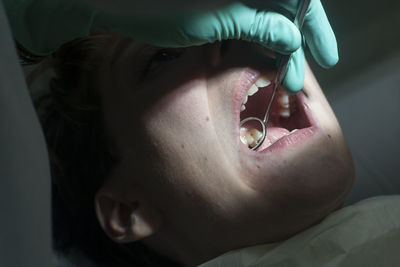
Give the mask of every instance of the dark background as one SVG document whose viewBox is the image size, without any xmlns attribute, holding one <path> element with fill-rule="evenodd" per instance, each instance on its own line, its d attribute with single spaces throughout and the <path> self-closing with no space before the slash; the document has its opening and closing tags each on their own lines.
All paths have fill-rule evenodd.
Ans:
<svg viewBox="0 0 400 267">
<path fill-rule="evenodd" d="M 338 64 L 332 69 L 326 70 L 319 67 L 309 58 L 309 62 L 337 116 L 352 152 L 356 169 L 356 183 L 353 191 L 348 200 L 347 204 L 372 196 L 386 194 L 400 194 L 400 48 L 400 1 L 392 0 L 371 1 L 353 0 L 336 0 L 322 1 L 337 38 L 340 59 Z"/>
</svg>

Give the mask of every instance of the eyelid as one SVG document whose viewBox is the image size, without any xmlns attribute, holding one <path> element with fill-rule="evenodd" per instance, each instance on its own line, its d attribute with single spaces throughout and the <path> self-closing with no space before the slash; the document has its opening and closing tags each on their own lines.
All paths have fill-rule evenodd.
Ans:
<svg viewBox="0 0 400 267">
<path fill-rule="evenodd" d="M 157 63 L 157 58 L 160 54 L 165 53 L 169 54 L 173 54 L 172 57 L 176 57 L 171 60 L 172 61 L 174 61 L 174 59 L 179 58 L 182 54 L 184 52 L 184 48 L 157 48 L 152 51 L 152 55 L 150 56 L 146 65 L 143 72 L 142 79 L 144 79 L 149 72 L 154 71 L 151 69 L 151 65 Z M 170 63 L 169 61 L 167 62 L 159 62 L 160 65 Z"/>
<path fill-rule="evenodd" d="M 183 53 L 183 49 L 181 48 L 160 48 L 159 50 L 155 52 L 151 58 L 150 57 L 149 63 L 156 60 L 157 56 L 158 56 L 163 53 L 169 54 L 173 54 L 173 56 L 178 56 L 178 57 Z"/>
</svg>

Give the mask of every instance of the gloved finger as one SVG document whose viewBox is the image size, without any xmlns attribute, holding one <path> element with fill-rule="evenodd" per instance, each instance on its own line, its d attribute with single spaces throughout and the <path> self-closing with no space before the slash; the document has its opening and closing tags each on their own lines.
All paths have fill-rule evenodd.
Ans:
<svg viewBox="0 0 400 267">
<path fill-rule="evenodd" d="M 183 37 L 178 39 L 188 40 L 187 45 L 199 44 L 232 39 L 239 39 L 247 41 L 256 42 L 266 47 L 283 54 L 287 54 L 291 53 L 299 48 L 301 44 L 301 35 L 298 29 L 291 21 L 281 14 L 271 11 L 261 11 L 247 6 L 241 3 L 235 3 L 225 8 L 212 12 L 199 14 L 196 16 L 191 16 L 186 19 L 179 31 Z"/>
<path fill-rule="evenodd" d="M 301 35 L 298 29 L 291 21 L 281 14 L 271 11 L 260 11 L 238 2 L 221 9 L 214 11 L 191 14 L 186 14 L 177 16 L 170 20 L 156 19 L 150 19 L 143 17 L 137 17 L 108 14 L 97 15 L 96 22 L 96 28 L 112 31 L 117 31 L 130 37 L 136 40 L 155 45 L 169 47 L 183 47 L 197 45 L 231 39 L 239 39 L 258 43 L 279 53 L 283 54 L 287 54 L 291 53 L 299 48 L 301 44 Z"/>
<path fill-rule="evenodd" d="M 256 12 L 247 35 L 244 39 L 258 43 L 279 53 L 284 54 L 288 54 L 297 50 L 301 45 L 301 34 L 297 27 L 286 17 L 278 13 L 271 11 L 260 11 Z M 246 35 L 245 31 L 242 35 Z"/>
<path fill-rule="evenodd" d="M 299 48 L 298 50 L 294 52 L 291 56 L 291 58 L 289 61 L 287 72 L 282 83 L 282 85 L 287 92 L 290 93 L 296 93 L 302 89 L 304 84 L 305 66 L 305 59 L 304 52 L 303 48 Z"/>
<path fill-rule="evenodd" d="M 327 17 L 320 0 L 311 0 L 310 6 L 308 10 L 304 21 L 303 30 L 307 44 L 308 45 L 313 56 L 317 63 L 323 67 L 328 68 L 334 66 L 338 61 L 338 52 L 336 39 Z"/>
</svg>

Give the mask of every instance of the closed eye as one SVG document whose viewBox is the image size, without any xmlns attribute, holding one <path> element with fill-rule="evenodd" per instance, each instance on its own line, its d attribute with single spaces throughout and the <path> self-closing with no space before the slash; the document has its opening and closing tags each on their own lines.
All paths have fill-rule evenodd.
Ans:
<svg viewBox="0 0 400 267">
<path fill-rule="evenodd" d="M 174 62 L 183 54 L 184 50 L 184 48 L 165 48 L 167 49 L 162 49 L 158 51 L 151 57 L 146 66 L 144 76 L 157 74 L 168 66 Z"/>
</svg>

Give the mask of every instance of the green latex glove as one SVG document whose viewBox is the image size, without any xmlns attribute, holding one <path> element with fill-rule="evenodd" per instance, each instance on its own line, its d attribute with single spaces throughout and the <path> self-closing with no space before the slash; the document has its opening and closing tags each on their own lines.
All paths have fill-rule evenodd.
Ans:
<svg viewBox="0 0 400 267">
<path fill-rule="evenodd" d="M 273 11 L 269 10 L 260 11 L 254 8 L 251 8 L 241 3 L 237 2 L 222 9 L 207 12 L 186 14 L 179 14 L 170 17 L 152 18 L 143 18 L 126 15 L 98 14 L 94 27 L 108 30 L 112 32 L 117 31 L 136 40 L 153 44 L 158 46 L 173 47 L 183 47 L 197 45 L 230 39 L 239 39 L 259 43 L 266 47 L 274 50 L 280 53 L 287 54 L 297 50 L 301 44 L 301 37 L 300 33 L 293 23 L 284 16 Z"/>
<path fill-rule="evenodd" d="M 261 11 L 238 2 L 216 11 L 188 14 L 179 14 L 158 18 L 140 17 L 129 15 L 119 15 L 105 14 L 97 11 L 80 0 L 3 0 L 15 38 L 26 48 L 36 55 L 45 55 L 51 53 L 64 43 L 75 38 L 86 36 L 92 31 L 101 30 L 116 31 L 143 42 L 161 46 L 174 47 L 198 45 L 219 40 L 238 39 L 257 42 L 282 54 L 286 54 L 296 51 L 291 61 L 284 82 L 285 88 L 290 92 L 295 92 L 301 89 L 304 81 L 304 58 L 303 51 L 297 49 L 301 46 L 301 34 L 290 20 L 265 6 Z"/>
<path fill-rule="evenodd" d="M 338 61 L 338 52 L 336 39 L 327 17 L 320 0 L 311 0 L 306 15 L 302 29 L 302 32 L 305 40 L 314 58 L 321 67 L 328 68 L 334 66 Z M 293 55 L 288 67 L 288 72 L 283 83 L 288 91 L 297 92 L 303 85 L 303 81 L 299 78 L 304 77 L 304 66 L 305 62 L 304 55 L 304 51 L 297 51 Z M 258 9 L 271 9 L 284 15 L 293 21 L 298 7 L 302 2 L 301 0 L 271 0 L 267 1 L 263 0 L 247 0 L 246 3 L 251 6 Z"/>
<path fill-rule="evenodd" d="M 278 52 L 287 54 L 296 50 L 300 47 L 301 39 L 299 32 L 287 18 L 273 11 L 265 11 L 259 12 L 240 3 L 235 3 L 221 10 L 200 13 L 184 14 L 158 18 L 151 17 L 141 18 L 132 15 L 106 14 L 97 11 L 80 0 L 3 0 L 15 38 L 26 48 L 36 55 L 46 55 L 52 53 L 62 44 L 77 37 L 88 36 L 92 30 L 104 30 L 120 32 L 136 40 L 160 46 L 173 47 L 181 47 L 204 44 L 227 39 L 239 39 L 258 42 Z"/>
</svg>

